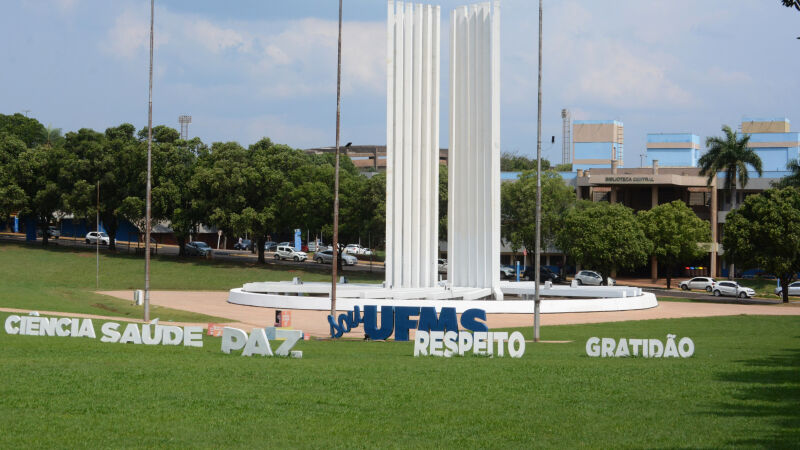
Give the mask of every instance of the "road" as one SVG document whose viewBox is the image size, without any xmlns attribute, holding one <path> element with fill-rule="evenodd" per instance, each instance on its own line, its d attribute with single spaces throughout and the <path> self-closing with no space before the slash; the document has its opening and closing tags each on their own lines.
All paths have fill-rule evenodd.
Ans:
<svg viewBox="0 0 800 450">
<path fill-rule="evenodd" d="M 211 259 L 223 261 L 256 263 L 258 255 L 247 251 L 222 249 L 213 251 Z M 330 267 L 326 264 L 319 264 L 311 260 L 301 262 L 278 260 L 274 259 L 274 252 L 265 252 L 266 263 L 312 270 Z M 81 238 L 64 237 L 59 239 L 50 239 L 48 244 L 62 246 L 68 248 L 78 248 L 90 251 L 95 250 L 96 244 L 88 244 Z M 354 266 L 343 266 L 344 272 L 369 272 L 384 273 L 383 262 L 373 261 L 370 265 L 370 261 L 359 260 L 358 264 Z M 7 241 L 23 243 L 28 242 L 34 245 L 41 245 L 41 239 L 36 240 L 36 244 L 25 240 L 25 235 L 17 233 L 0 233 L 0 241 Z M 155 252 L 160 256 L 169 256 L 178 257 L 178 245 L 157 245 Z M 123 242 L 117 242 L 117 253 L 133 253 L 137 251 L 135 243 Z M 105 246 L 101 245 L 100 250 L 105 252 Z M 138 252 L 144 252 L 141 247 Z"/>
</svg>

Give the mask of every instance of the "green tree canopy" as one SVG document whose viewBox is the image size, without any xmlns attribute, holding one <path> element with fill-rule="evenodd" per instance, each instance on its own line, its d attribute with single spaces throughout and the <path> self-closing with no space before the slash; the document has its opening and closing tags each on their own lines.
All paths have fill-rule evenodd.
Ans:
<svg viewBox="0 0 800 450">
<path fill-rule="evenodd" d="M 0 132 L 0 216 L 5 220 L 10 214 L 18 211 L 25 206 L 25 202 L 26 198 L 25 193 L 17 184 L 16 175 L 14 167 L 20 154 L 26 153 L 27 149 L 25 143 L 15 135 L 4 132 Z"/>
<path fill-rule="evenodd" d="M 501 171 L 508 172 L 519 172 L 529 170 L 537 170 L 537 162 L 535 158 L 530 158 L 522 155 L 516 152 L 503 152 L 500 159 L 501 167 Z M 542 170 L 548 170 L 550 167 L 550 163 L 547 159 L 542 159 Z"/>
<path fill-rule="evenodd" d="M 100 187 L 99 214 L 110 240 L 109 249 L 114 250 L 116 234 L 122 219 L 130 219 L 138 202 L 128 197 L 143 199 L 145 195 L 146 169 L 146 147 L 134 137 L 135 129 L 132 124 L 124 124 L 109 128 L 102 134 L 83 128 L 76 133 L 66 133 L 64 148 L 74 156 L 70 166 L 77 181 L 68 196 L 67 203 L 72 211 L 89 219 L 96 210 L 96 191 L 98 182 Z"/>
<path fill-rule="evenodd" d="M 536 220 L 537 175 L 535 170 L 523 172 L 516 181 L 503 182 L 501 186 L 501 237 L 508 242 L 514 251 L 524 248 L 533 252 L 535 245 Z M 541 216 L 542 230 L 542 248 L 555 244 L 556 237 L 562 226 L 562 222 L 567 211 L 575 202 L 575 196 L 573 188 L 564 184 L 562 177 L 556 171 L 548 170 L 542 172 L 542 212 Z"/>
<path fill-rule="evenodd" d="M 631 209 L 619 204 L 610 204 L 606 202 L 579 201 L 566 215 L 557 238 L 557 246 L 576 262 L 586 268 L 599 271 L 606 279 L 612 271 L 623 269 L 632 269 L 644 265 L 652 251 L 652 244 L 645 235 L 642 227 Z"/>
<path fill-rule="evenodd" d="M 741 207 L 728 214 L 724 228 L 723 243 L 726 254 L 731 254 L 735 259 L 753 267 L 757 267 L 779 277 L 783 291 L 783 301 L 788 303 L 788 286 L 800 270 L 800 190 L 791 187 L 780 189 L 770 189 L 759 194 L 748 196 Z"/>
<path fill-rule="evenodd" d="M 796 159 L 790 161 L 787 165 L 787 169 L 792 173 L 782 178 L 774 185 L 780 188 L 792 186 L 795 187 L 800 187 L 800 160 Z"/>
<path fill-rule="evenodd" d="M 204 216 L 194 200 L 196 192 L 192 188 L 192 180 L 195 173 L 198 155 L 207 153 L 207 148 L 197 137 L 188 141 L 178 140 L 157 143 L 153 146 L 152 161 L 152 192 L 151 196 L 153 220 L 168 220 L 178 243 L 180 256 L 185 255 L 185 245 L 190 235 L 198 226 Z"/>
<path fill-rule="evenodd" d="M 650 210 L 639 211 L 638 217 L 646 237 L 653 243 L 651 255 L 656 255 L 660 264 L 664 264 L 667 269 L 667 288 L 670 288 L 672 274 L 676 266 L 684 262 L 693 260 L 704 256 L 708 252 L 697 244 L 710 242 L 710 227 L 709 222 L 701 219 L 683 202 L 679 200 L 657 206 Z"/>
<path fill-rule="evenodd" d="M 10 177 L 12 194 L 20 202 L 22 215 L 30 216 L 35 218 L 38 226 L 44 231 L 53 221 L 55 213 L 65 211 L 65 197 L 63 193 L 68 191 L 73 182 L 73 174 L 67 169 L 70 165 L 67 161 L 72 157 L 61 148 L 52 148 L 40 145 L 21 152 L 11 166 Z M 48 240 L 48 233 L 42 232 L 43 246 L 47 246 Z"/>
<path fill-rule="evenodd" d="M 12 115 L 6 115 L 0 114 L 0 133 L 5 132 L 16 136 L 25 143 L 27 147 L 32 148 L 38 145 L 46 143 L 47 139 L 47 132 L 44 126 L 38 120 L 24 116 L 23 114 L 16 113 Z"/>
</svg>

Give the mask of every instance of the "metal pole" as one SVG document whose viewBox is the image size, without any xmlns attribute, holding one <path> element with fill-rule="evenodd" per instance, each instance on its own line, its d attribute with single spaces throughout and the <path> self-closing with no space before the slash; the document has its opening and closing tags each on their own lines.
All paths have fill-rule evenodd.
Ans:
<svg viewBox="0 0 800 450">
<path fill-rule="evenodd" d="M 336 137 L 334 196 L 333 236 L 332 241 L 333 248 L 332 257 L 331 315 L 335 317 L 336 309 L 336 290 L 337 276 L 338 254 L 338 229 L 339 207 L 339 176 L 340 130 L 341 70 L 341 48 L 342 26 L 342 0 L 339 0 L 339 18 L 338 41 L 337 70 L 337 94 L 336 117 Z"/>
<path fill-rule="evenodd" d="M 540 280 L 541 230 L 541 126 L 542 104 L 542 0 L 539 0 L 539 25 L 538 66 L 538 104 L 537 108 L 538 112 L 537 119 L 537 187 L 536 210 L 535 266 L 535 289 L 534 328 L 534 342 L 538 342 L 540 337 Z"/>
<path fill-rule="evenodd" d="M 100 199 L 100 195 L 99 191 L 100 187 L 99 181 L 98 179 L 96 189 L 97 200 L 96 221 L 96 227 L 97 231 L 96 240 L 96 289 L 99 289 L 99 253 L 100 231 L 99 227 L 100 221 L 99 215 Z"/>
<path fill-rule="evenodd" d="M 149 65 L 149 93 L 148 116 L 148 140 L 147 163 L 146 198 L 146 207 L 145 256 L 145 278 L 144 301 L 144 314 L 143 318 L 145 322 L 149 322 L 150 318 L 149 304 L 150 296 L 150 247 L 151 225 L 151 163 L 152 141 L 152 97 L 153 75 L 153 65 L 154 5 L 154 0 L 151 0 L 150 42 Z"/>
</svg>

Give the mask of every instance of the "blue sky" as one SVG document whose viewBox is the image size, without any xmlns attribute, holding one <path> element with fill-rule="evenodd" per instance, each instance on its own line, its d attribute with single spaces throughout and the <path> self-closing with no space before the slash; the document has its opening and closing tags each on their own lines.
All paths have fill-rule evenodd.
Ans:
<svg viewBox="0 0 800 450">
<path fill-rule="evenodd" d="M 625 166 L 638 167 L 648 132 L 692 132 L 702 137 L 718 134 L 723 123 L 736 127 L 743 117 L 789 117 L 796 132 L 800 129 L 800 13 L 781 6 L 779 0 L 682 0 L 652 2 L 637 0 L 593 1 L 545 0 L 544 52 L 543 151 L 553 162 L 560 162 L 561 108 L 569 108 L 574 119 L 616 119 L 625 123 Z M 192 114 L 191 134 L 207 142 L 236 140 L 246 146 L 263 136 L 300 148 L 332 145 L 335 137 L 335 93 L 337 0 L 258 1 L 156 0 L 154 123 L 177 127 L 177 115 Z M 100 130 L 128 121 L 141 128 L 147 122 L 147 92 L 149 0 L 22 0 L 4 3 L 0 24 L 0 114 L 30 110 L 30 116 L 67 131 L 88 127 Z M 385 144 L 385 22 L 387 3 L 381 0 L 344 0 L 342 142 Z M 501 73 L 501 142 L 503 150 L 535 155 L 536 130 L 537 10 L 535 0 L 506 0 L 502 1 Z M 442 0 L 442 72 L 446 75 L 449 11 L 464 1 Z M 442 76 L 442 147 L 447 147 L 447 76 Z"/>
</svg>

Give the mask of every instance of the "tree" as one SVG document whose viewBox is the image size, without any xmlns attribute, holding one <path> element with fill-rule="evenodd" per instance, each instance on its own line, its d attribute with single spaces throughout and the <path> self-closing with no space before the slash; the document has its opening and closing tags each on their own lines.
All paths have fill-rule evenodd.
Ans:
<svg viewBox="0 0 800 450">
<path fill-rule="evenodd" d="M 68 133 L 65 140 L 64 148 L 75 156 L 73 167 L 79 181 L 69 196 L 68 203 L 73 211 L 89 216 L 96 202 L 96 185 L 100 184 L 100 197 L 99 214 L 110 240 L 109 249 L 114 251 L 116 234 L 121 220 L 133 212 L 131 200 L 125 201 L 129 197 L 143 199 L 145 194 L 146 172 L 146 147 L 134 137 L 135 127 L 130 124 L 123 124 L 117 127 L 109 128 L 102 134 L 84 128 L 77 133 Z"/>
<path fill-rule="evenodd" d="M 0 114 L 0 132 L 5 132 L 16 136 L 23 141 L 28 148 L 32 148 L 38 145 L 45 143 L 47 139 L 45 127 L 36 119 L 27 117 L 22 114 L 17 113 L 12 115 L 6 115 Z"/>
<path fill-rule="evenodd" d="M 728 214 L 724 228 L 723 243 L 726 253 L 731 253 L 736 260 L 762 269 L 779 277 L 782 289 L 783 302 L 788 303 L 788 287 L 800 270 L 800 194 L 800 189 L 791 187 L 780 189 L 770 189 L 758 195 L 748 196 L 741 207 Z"/>
<path fill-rule="evenodd" d="M 185 246 L 191 234 L 199 225 L 203 217 L 203 213 L 199 210 L 195 197 L 196 192 L 191 185 L 197 165 L 198 154 L 205 155 L 208 150 L 198 137 L 187 141 L 179 140 L 158 142 L 153 145 L 152 158 L 153 186 L 151 191 L 152 221 L 168 220 L 179 246 L 179 256 L 185 256 Z"/>
<path fill-rule="evenodd" d="M 41 145 L 21 152 L 12 166 L 10 178 L 15 186 L 14 191 L 20 198 L 22 207 L 20 211 L 21 215 L 34 217 L 38 226 L 42 231 L 43 246 L 48 246 L 48 238 L 47 227 L 51 224 L 56 213 L 64 210 L 65 203 L 63 194 L 72 183 L 72 174 L 64 168 L 70 166 L 66 163 L 70 156 L 67 152 L 60 148 L 51 148 Z"/>
<path fill-rule="evenodd" d="M 782 178 L 776 183 L 774 183 L 775 187 L 782 188 L 791 186 L 796 187 L 800 187 L 800 160 L 795 159 L 790 161 L 787 165 L 787 169 L 792 173 Z"/>
<path fill-rule="evenodd" d="M 24 153 L 27 149 L 23 141 L 14 135 L 0 131 L 0 220 L 5 221 L 11 213 L 18 211 L 24 206 L 25 200 L 25 194 L 17 184 L 14 176 L 15 174 L 13 169 L 20 154 Z"/>
<path fill-rule="evenodd" d="M 800 0 L 781 0 L 782 3 L 785 7 L 794 8 L 799 11 L 800 11 Z"/>
<path fill-rule="evenodd" d="M 737 196 L 737 179 L 744 189 L 749 181 L 748 164 L 762 176 L 762 163 L 760 158 L 754 150 L 748 147 L 750 136 L 745 134 L 741 137 L 726 124 L 721 130 L 725 133 L 725 137 L 707 137 L 706 144 L 708 150 L 698 161 L 701 176 L 707 176 L 707 184 L 710 186 L 718 172 L 726 172 L 724 189 L 732 191 L 732 209 L 736 208 Z"/>
<path fill-rule="evenodd" d="M 606 202 L 598 202 L 580 201 L 566 215 L 556 241 L 559 248 L 584 267 L 590 267 L 600 272 L 605 279 L 614 271 L 621 269 L 631 269 L 644 265 L 652 251 L 652 244 L 645 235 L 632 210 L 620 204 L 610 204 Z"/>
<path fill-rule="evenodd" d="M 571 172 L 573 167 L 571 163 L 561 163 L 563 164 L 557 164 L 553 169 L 557 172 Z"/>
<path fill-rule="evenodd" d="M 743 188 L 747 185 L 749 178 L 747 166 L 751 166 L 762 176 L 762 161 L 755 151 L 748 147 L 750 136 L 746 134 L 740 138 L 729 126 L 725 125 L 721 129 L 725 133 L 725 137 L 707 137 L 706 144 L 708 151 L 698 161 L 701 168 L 700 175 L 707 176 L 707 183 L 709 187 L 719 171 L 726 173 L 724 188 L 731 191 L 731 210 L 735 209 L 737 204 L 737 177 Z M 735 274 L 734 265 L 731 261 L 729 271 L 729 278 L 733 278 Z"/>
<path fill-rule="evenodd" d="M 62 129 L 53 127 L 49 125 L 45 129 L 45 140 L 44 144 L 51 147 L 58 146 L 62 146 L 64 142 L 64 138 L 62 134 Z"/>
<path fill-rule="evenodd" d="M 519 172 L 529 170 L 535 170 L 537 167 L 537 162 L 535 158 L 529 158 L 516 152 L 503 152 L 500 159 L 501 171 L 512 172 Z M 550 168 L 550 163 L 547 159 L 542 159 L 542 169 L 546 170 Z"/>
<path fill-rule="evenodd" d="M 702 257 L 708 252 L 698 244 L 710 241 L 710 227 L 709 222 L 701 219 L 683 202 L 678 199 L 672 202 L 660 205 L 650 210 L 646 210 L 638 212 L 638 219 L 642 226 L 645 235 L 653 244 L 651 255 L 656 256 L 659 262 L 665 265 L 667 269 L 667 288 L 671 288 L 671 280 L 675 267 L 681 263 Z"/>
<path fill-rule="evenodd" d="M 522 248 L 532 250 L 535 244 L 536 222 L 535 218 L 536 212 L 537 180 L 536 170 L 523 172 L 516 181 L 504 182 L 501 186 L 501 202 L 502 220 L 501 235 L 503 239 L 509 243 L 514 252 Z M 542 212 L 541 216 L 543 249 L 555 244 L 556 237 L 562 226 L 562 222 L 567 211 L 575 203 L 575 196 L 573 188 L 564 184 L 562 177 L 555 171 L 548 170 L 542 172 Z"/>
</svg>

